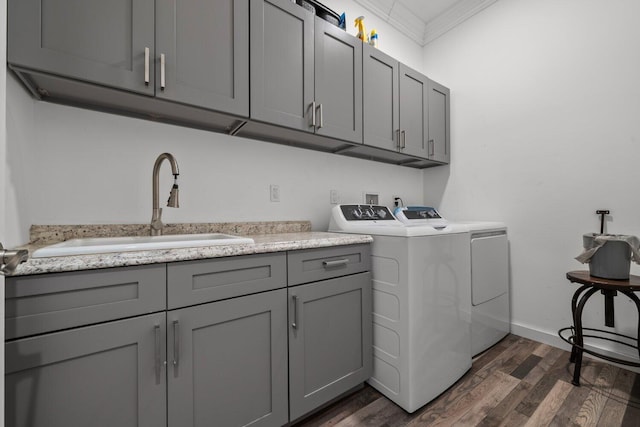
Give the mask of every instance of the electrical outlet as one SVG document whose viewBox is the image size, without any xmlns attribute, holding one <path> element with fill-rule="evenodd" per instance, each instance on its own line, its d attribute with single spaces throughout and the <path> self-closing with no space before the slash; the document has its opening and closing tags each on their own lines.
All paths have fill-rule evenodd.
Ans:
<svg viewBox="0 0 640 427">
<path fill-rule="evenodd" d="M 340 202 L 340 197 L 338 191 L 339 190 L 330 190 L 330 203 L 333 204 L 339 204 Z"/>
<path fill-rule="evenodd" d="M 280 202 L 280 192 L 279 185 L 274 184 L 270 184 L 270 201 L 273 202 Z"/>
<path fill-rule="evenodd" d="M 365 191 L 364 194 L 364 203 L 367 204 L 374 205 L 378 205 L 379 201 L 379 197 L 378 193 L 374 192 Z"/>
</svg>

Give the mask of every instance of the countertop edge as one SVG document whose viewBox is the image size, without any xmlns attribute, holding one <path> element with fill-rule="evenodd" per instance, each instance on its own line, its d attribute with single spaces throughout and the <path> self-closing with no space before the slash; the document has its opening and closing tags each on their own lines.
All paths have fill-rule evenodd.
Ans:
<svg viewBox="0 0 640 427">
<path fill-rule="evenodd" d="M 269 253 L 358 244 L 368 244 L 374 241 L 370 235 L 346 234 L 322 232 L 304 232 L 300 233 L 286 233 L 257 236 L 251 236 L 256 243 L 250 244 L 214 246 L 205 247 L 109 253 L 41 258 L 31 258 L 25 263 L 19 265 L 9 277 L 110 268 L 206 259 L 233 256 Z"/>
</svg>

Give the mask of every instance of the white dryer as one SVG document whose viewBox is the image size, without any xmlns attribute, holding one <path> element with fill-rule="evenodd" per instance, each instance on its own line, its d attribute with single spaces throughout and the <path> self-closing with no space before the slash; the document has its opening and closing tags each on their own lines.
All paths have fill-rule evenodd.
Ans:
<svg viewBox="0 0 640 427">
<path fill-rule="evenodd" d="M 472 303 L 471 314 L 471 339 L 472 355 L 476 355 L 484 351 L 498 342 L 510 332 L 509 260 L 507 230 L 505 224 L 497 222 L 463 222 L 470 230 L 471 276 Z"/>
<path fill-rule="evenodd" d="M 471 312 L 469 232 L 467 226 L 452 224 L 437 228 L 432 225 L 406 226 L 393 217 L 389 209 L 383 206 L 357 205 L 338 205 L 332 209 L 329 231 L 372 235 L 373 311 L 373 338 L 374 352 L 373 375 L 367 382 L 408 412 L 413 412 L 435 398 L 456 382 L 471 366 L 470 324 Z"/>
</svg>

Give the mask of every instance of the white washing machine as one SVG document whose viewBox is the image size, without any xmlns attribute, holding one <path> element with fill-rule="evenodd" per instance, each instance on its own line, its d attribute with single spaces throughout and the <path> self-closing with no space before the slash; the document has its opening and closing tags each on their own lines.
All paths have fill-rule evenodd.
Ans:
<svg viewBox="0 0 640 427">
<path fill-rule="evenodd" d="M 507 230 L 505 224 L 497 222 L 463 222 L 470 230 L 471 276 L 472 303 L 471 312 L 471 341 L 472 355 L 476 355 L 484 351 L 498 342 L 510 332 L 509 260 Z"/>
<path fill-rule="evenodd" d="M 439 228 L 426 224 L 418 226 L 406 226 L 393 217 L 389 209 L 383 206 L 357 205 L 338 205 L 332 209 L 329 231 L 372 235 L 373 305 L 373 340 L 374 352 L 373 375 L 367 382 L 408 412 L 413 412 L 435 398 L 456 382 L 471 366 L 471 312 L 469 232 L 467 226 L 454 224 Z"/>
</svg>

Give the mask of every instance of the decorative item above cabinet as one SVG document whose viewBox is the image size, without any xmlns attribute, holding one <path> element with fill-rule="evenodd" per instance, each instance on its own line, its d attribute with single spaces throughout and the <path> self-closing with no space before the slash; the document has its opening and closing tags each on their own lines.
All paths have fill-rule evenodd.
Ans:
<svg viewBox="0 0 640 427">
<path fill-rule="evenodd" d="M 170 0 L 54 0 L 8 0 L 8 64 L 35 98 L 69 105 L 317 150 L 418 168 L 442 165 L 449 162 L 449 91 L 390 58 L 289 0 L 215 0 L 204 2 L 185 0 L 175 3 Z M 394 65 L 393 88 L 374 83 L 379 74 L 388 72 L 370 62 L 378 55 Z M 396 115 L 401 111 L 400 119 L 386 115 L 389 110 Z M 411 76 L 403 83 L 405 74 Z"/>
</svg>

